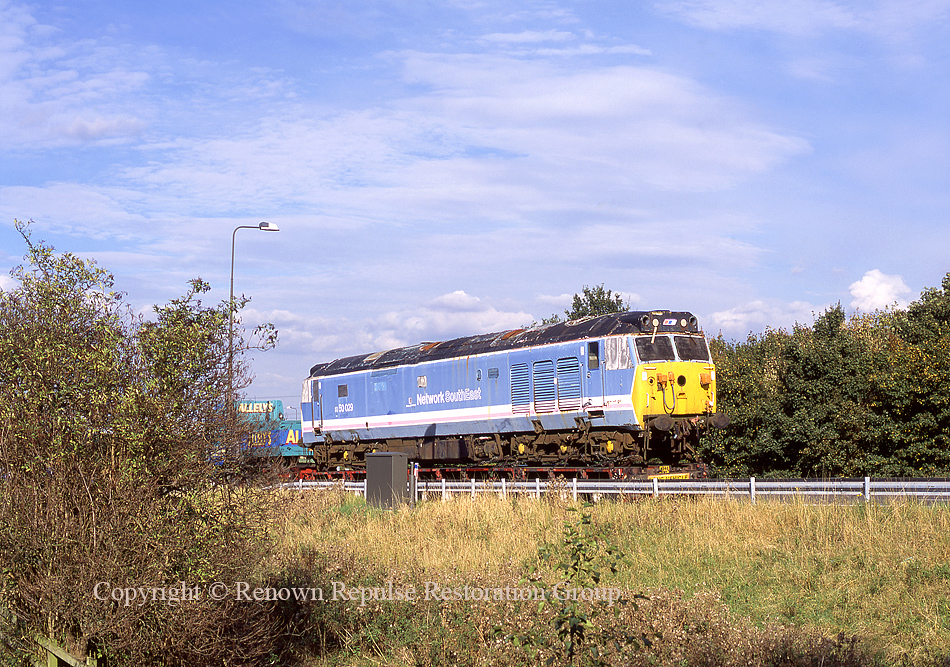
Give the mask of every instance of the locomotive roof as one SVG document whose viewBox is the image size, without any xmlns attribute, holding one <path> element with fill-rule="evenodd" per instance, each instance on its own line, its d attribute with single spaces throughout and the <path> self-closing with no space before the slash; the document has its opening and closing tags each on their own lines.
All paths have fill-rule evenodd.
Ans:
<svg viewBox="0 0 950 667">
<path fill-rule="evenodd" d="M 695 317 L 689 312 L 664 310 L 660 311 L 635 311 L 591 317 L 548 325 L 458 338 L 440 342 L 430 342 L 378 352 L 343 358 L 313 366 L 310 372 L 310 377 L 334 375 L 356 371 L 389 367 L 533 346 L 616 335 L 650 333 L 699 333 L 699 328 Z"/>
</svg>

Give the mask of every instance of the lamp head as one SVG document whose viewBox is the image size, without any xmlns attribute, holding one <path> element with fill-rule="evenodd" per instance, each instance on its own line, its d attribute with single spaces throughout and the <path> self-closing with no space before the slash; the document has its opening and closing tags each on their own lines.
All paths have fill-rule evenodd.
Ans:
<svg viewBox="0 0 950 667">
<path fill-rule="evenodd" d="M 258 227 L 262 231 L 271 231 L 275 232 L 280 231 L 279 226 L 273 223 L 267 222 L 261 222 Z"/>
</svg>

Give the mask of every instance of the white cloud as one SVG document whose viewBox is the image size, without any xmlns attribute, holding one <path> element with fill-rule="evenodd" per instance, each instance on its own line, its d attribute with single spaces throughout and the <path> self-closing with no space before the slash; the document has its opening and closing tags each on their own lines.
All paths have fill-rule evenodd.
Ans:
<svg viewBox="0 0 950 667">
<path fill-rule="evenodd" d="M 508 182 L 512 168 L 545 175 L 545 186 L 556 183 L 555 191 L 573 183 L 588 191 L 593 181 L 608 187 L 651 187 L 665 189 L 703 190 L 723 187 L 749 175 L 770 169 L 788 158 L 810 150 L 805 140 L 780 134 L 753 122 L 736 102 L 718 96 L 687 79 L 651 68 L 622 66 L 564 71 L 545 63 L 493 56 L 457 56 L 411 53 L 405 55 L 408 81 L 434 87 L 438 92 L 406 101 L 406 110 L 435 120 L 455 144 L 492 147 L 514 157 L 493 166 L 504 171 Z"/>
<path fill-rule="evenodd" d="M 852 297 L 851 307 L 868 312 L 896 304 L 902 307 L 906 306 L 908 302 L 902 296 L 911 294 L 911 290 L 904 282 L 901 276 L 884 274 L 877 269 L 866 272 L 862 279 L 850 285 L 849 290 Z"/>
<path fill-rule="evenodd" d="M 457 290 L 451 293 L 443 295 L 431 301 L 431 307 L 438 309 L 442 309 L 453 312 L 475 312 L 481 310 L 481 299 L 467 294 L 461 290 Z"/>
<path fill-rule="evenodd" d="M 531 314 L 523 311 L 513 312 L 500 310 L 483 300 L 458 291 L 435 299 L 427 305 L 409 310 L 388 312 L 375 320 L 374 326 L 377 330 L 377 339 L 387 341 L 388 346 L 399 346 L 413 344 L 424 341 L 433 341 L 518 328 L 530 323 L 534 319 Z"/>
<path fill-rule="evenodd" d="M 482 38 L 487 41 L 505 43 L 532 43 L 554 41 L 560 42 L 567 41 L 574 39 L 573 33 L 563 31 L 551 30 L 546 31 L 525 31 L 517 33 L 494 33 L 486 35 Z"/>
<path fill-rule="evenodd" d="M 51 182 L 41 187 L 31 186 L 18 186 L 0 187 L 0 219 L 4 222 L 16 219 L 37 221 L 37 229 L 100 239 L 109 238 L 127 238 L 148 233 L 148 224 L 142 217 L 129 211 L 127 202 L 142 198 L 141 194 L 112 188 L 74 183 L 63 183 Z"/>
<path fill-rule="evenodd" d="M 821 0 L 662 0 L 656 4 L 659 11 L 677 16 L 686 22 L 706 29 L 717 30 L 752 28 L 796 35 L 809 35 L 828 30 L 849 30 L 863 32 L 889 39 L 916 27 L 946 18 L 950 5 L 949 0 L 879 0 L 868 2 Z"/>
<path fill-rule="evenodd" d="M 280 223 L 282 234 L 238 237 L 236 292 L 252 294 L 259 321 L 273 320 L 281 330 L 283 370 L 267 362 L 267 377 L 300 380 L 303 366 L 350 354 L 517 327 L 570 307 L 571 291 L 603 282 L 637 307 L 721 309 L 709 322 L 740 335 L 760 326 L 787 326 L 810 315 L 810 304 L 762 302 L 727 309 L 748 287 L 736 275 L 763 275 L 762 259 L 774 237 L 759 220 L 730 220 L 718 210 L 750 211 L 742 184 L 770 196 L 785 164 L 811 151 L 808 143 L 764 118 L 770 107 L 744 88 L 731 98 L 682 74 L 663 52 L 656 67 L 636 66 L 649 51 L 629 43 L 622 29 L 599 37 L 567 12 L 538 19 L 539 7 L 489 8 L 494 15 L 453 30 L 393 24 L 395 39 L 308 50 L 303 39 L 287 61 L 276 50 L 263 59 L 253 46 L 232 51 L 234 43 L 136 45 L 134 30 L 122 33 L 130 44 L 106 49 L 106 38 L 65 38 L 0 2 L 0 137 L 29 157 L 32 171 L 0 185 L 0 217 L 35 218 L 44 231 L 75 236 L 52 241 L 63 251 L 73 241 L 115 273 L 138 302 L 178 296 L 188 279 L 199 273 L 215 286 L 214 301 L 227 291 L 229 237 L 234 226 L 266 219 Z M 345 27 L 361 31 L 361 17 L 377 18 L 372 32 L 389 30 L 372 7 L 410 7 L 401 0 L 359 3 Z M 737 1 L 740 25 L 768 25 L 771 18 Z M 793 3 L 789 12 L 826 7 L 825 23 L 846 21 L 819 1 Z M 834 63 L 806 62 L 799 74 L 835 73 Z M 315 9 L 319 24 L 330 10 L 350 11 L 338 1 Z M 418 51 L 373 52 L 397 44 L 415 44 Z M 459 1 L 477 14 L 486 3 Z M 99 150 L 126 140 L 128 150 Z M 64 168 L 44 169 L 62 154 Z M 730 190 L 725 196 L 703 196 L 709 190 Z M 730 25 L 723 13 L 709 25 Z M 227 51 L 232 62 L 214 60 Z M 93 142 L 96 150 L 73 150 Z"/>
<path fill-rule="evenodd" d="M 344 356 L 415 344 L 426 341 L 435 341 L 518 328 L 532 321 L 532 314 L 522 311 L 512 311 L 492 305 L 488 299 L 469 295 L 462 291 L 457 291 L 405 309 L 391 311 L 360 320 L 345 318 L 329 318 L 284 310 L 266 310 L 250 308 L 242 312 L 242 320 L 247 323 L 266 321 L 273 322 L 279 329 L 282 348 L 322 357 L 311 362 L 325 361 Z"/>
<path fill-rule="evenodd" d="M 132 108 L 142 109 L 141 100 L 131 103 L 125 95 L 144 89 L 150 78 L 147 73 L 118 64 L 122 59 L 114 49 L 103 47 L 94 40 L 67 41 L 52 27 L 39 24 L 24 6 L 4 2 L 0 7 L 0 146 L 22 148 L 59 146 L 129 137 L 140 133 L 146 124 Z"/>
<path fill-rule="evenodd" d="M 300 206 L 342 210 L 393 221 L 395 216 L 414 217 L 417 212 L 437 210 L 451 219 L 457 211 L 470 218 L 489 209 L 506 219 L 528 210 L 568 209 L 592 198 L 640 189 L 697 191 L 724 188 L 810 150 L 805 140 L 776 132 L 750 119 L 739 103 L 720 97 L 689 80 L 650 68 L 616 67 L 563 71 L 545 64 L 504 57 L 443 55 L 404 53 L 407 82 L 432 89 L 425 94 L 394 100 L 389 107 L 327 115 L 299 104 L 262 122 L 259 127 L 229 136 L 154 145 L 149 165 L 126 169 L 122 175 L 131 188 L 160 192 L 172 206 L 191 207 L 198 201 L 214 201 L 222 212 Z M 358 203 L 350 193 L 355 186 L 361 193 Z"/>
<path fill-rule="evenodd" d="M 551 56 L 560 57 L 583 56 L 606 54 L 615 55 L 619 54 L 648 56 L 652 55 L 652 51 L 634 44 L 617 46 L 601 46 L 594 44 L 583 44 L 575 47 L 561 48 L 538 48 L 530 53 L 537 56 Z"/>
<path fill-rule="evenodd" d="M 714 335 L 720 332 L 727 337 L 741 338 L 750 333 L 760 332 L 767 328 L 778 329 L 789 329 L 797 323 L 806 324 L 814 320 L 814 315 L 820 308 L 803 301 L 786 302 L 771 299 L 767 300 L 757 300 L 741 304 L 727 310 L 712 313 L 706 319 L 704 326 L 708 333 Z"/>
<path fill-rule="evenodd" d="M 573 295 L 565 293 L 560 295 L 548 295 L 540 294 L 536 296 L 536 302 L 549 306 L 568 309 L 572 303 Z"/>
<path fill-rule="evenodd" d="M 96 140 L 113 136 L 120 136 L 138 133 L 145 128 L 145 123 L 136 117 L 122 116 L 107 118 L 99 116 L 89 119 L 77 116 L 69 123 L 57 131 L 64 136 L 86 141 Z"/>
<path fill-rule="evenodd" d="M 718 30 L 738 28 L 755 28 L 800 34 L 826 28 L 852 28 L 858 24 L 854 14 L 835 2 L 823 0 L 713 0 L 674 0 L 657 4 L 661 11 L 678 16 L 688 22 L 703 28 Z"/>
<path fill-rule="evenodd" d="M 82 197 L 101 200 L 96 208 L 122 209 L 132 235 L 141 232 L 140 218 L 243 217 L 269 211 L 344 221 L 347 226 L 412 224 L 437 219 L 442 227 L 479 220 L 481 224 L 519 226 L 534 218 L 602 219 L 607 212 L 627 225 L 637 218 L 630 204 L 640 191 L 697 191 L 725 188 L 810 150 L 806 141 L 774 131 L 751 120 L 741 106 L 686 79 L 646 67 L 616 67 L 564 70 L 545 64 L 506 57 L 461 56 L 403 53 L 407 83 L 429 87 L 429 92 L 399 99 L 373 109 L 329 112 L 308 103 L 273 104 L 271 117 L 229 133 L 140 143 L 141 161 L 127 163 L 112 177 L 116 187 L 54 186 L 87 190 Z M 73 130 L 106 136 L 112 126 L 90 122 Z M 598 201 L 621 202 L 607 210 L 592 210 Z M 45 202 L 38 195 L 35 199 L 45 210 L 55 206 L 56 195 Z M 118 125 L 131 132 L 136 122 L 131 116 Z M 67 195 L 61 199 L 67 210 L 75 199 Z"/>
</svg>

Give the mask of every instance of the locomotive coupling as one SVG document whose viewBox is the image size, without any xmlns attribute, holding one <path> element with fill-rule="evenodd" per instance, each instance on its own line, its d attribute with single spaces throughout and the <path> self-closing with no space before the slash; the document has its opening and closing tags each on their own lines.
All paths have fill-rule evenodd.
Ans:
<svg viewBox="0 0 950 667">
<path fill-rule="evenodd" d="M 671 430 L 674 424 L 674 420 L 669 415 L 663 414 L 656 417 L 652 421 L 648 422 L 650 426 L 658 430 L 665 431 Z"/>
<path fill-rule="evenodd" d="M 731 422 L 729 417 L 726 413 L 720 412 L 705 415 L 704 420 L 702 417 L 689 419 L 675 419 L 669 415 L 665 414 L 658 415 L 647 422 L 647 427 L 662 431 L 671 431 L 678 422 L 688 422 L 702 426 L 712 427 L 720 429 L 725 428 Z"/>
</svg>

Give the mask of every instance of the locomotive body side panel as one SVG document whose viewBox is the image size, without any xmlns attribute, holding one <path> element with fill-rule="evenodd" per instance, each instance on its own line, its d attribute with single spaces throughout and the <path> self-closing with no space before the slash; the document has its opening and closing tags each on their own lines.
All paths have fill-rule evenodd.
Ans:
<svg viewBox="0 0 950 667">
<path fill-rule="evenodd" d="M 566 343 L 422 363 L 320 378 L 319 385 L 324 414 L 308 442 L 318 441 L 317 431 L 336 442 L 455 436 L 471 434 L 524 433 L 577 429 L 579 418 L 595 427 L 640 428 L 631 399 L 634 370 L 628 360 L 621 365 L 597 361 L 597 366 L 590 369 L 589 345 L 626 344 L 625 336 L 603 341 Z M 319 409 L 316 397 L 304 409 L 305 420 Z"/>
</svg>

